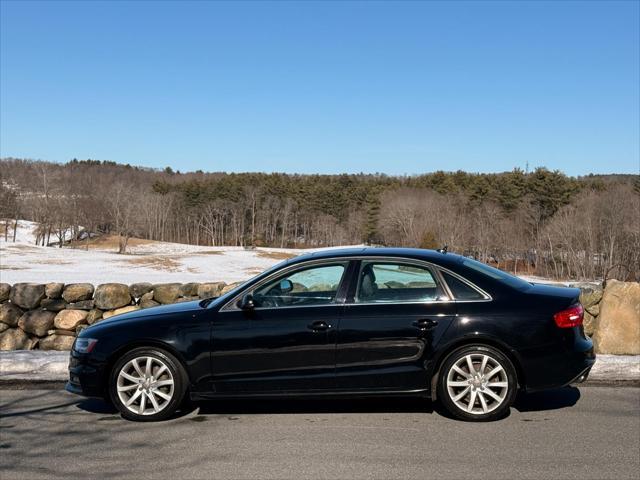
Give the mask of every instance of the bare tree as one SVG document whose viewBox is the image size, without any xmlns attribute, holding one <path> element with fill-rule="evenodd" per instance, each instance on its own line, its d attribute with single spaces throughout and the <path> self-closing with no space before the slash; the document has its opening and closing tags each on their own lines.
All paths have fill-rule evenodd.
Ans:
<svg viewBox="0 0 640 480">
<path fill-rule="evenodd" d="M 110 219 L 113 225 L 113 229 L 119 238 L 119 244 L 118 253 L 125 254 L 129 239 L 136 231 L 138 225 L 137 224 L 136 210 L 137 200 L 133 186 L 126 184 L 122 182 L 118 182 L 110 188 L 110 193 L 107 202 L 107 206 Z"/>
</svg>

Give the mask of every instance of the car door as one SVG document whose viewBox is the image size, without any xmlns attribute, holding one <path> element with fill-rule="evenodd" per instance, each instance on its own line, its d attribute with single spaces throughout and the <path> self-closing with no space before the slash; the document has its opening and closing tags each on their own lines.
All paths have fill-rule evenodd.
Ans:
<svg viewBox="0 0 640 480">
<path fill-rule="evenodd" d="M 340 312 L 343 307 L 344 296 L 340 294 L 349 261 L 334 261 L 292 267 L 265 280 L 242 295 L 245 299 L 251 297 L 253 308 L 241 308 L 235 300 L 221 309 L 212 325 L 212 371 L 215 390 L 220 393 L 234 393 L 238 392 L 266 394 L 271 393 L 330 390 L 335 388 L 335 335 Z"/>
<path fill-rule="evenodd" d="M 435 270 L 425 264 L 407 259 L 363 259 L 355 266 L 354 277 L 341 318 L 337 337 L 336 368 L 338 390 L 415 390 L 427 388 L 429 380 L 425 373 L 425 363 L 429 360 L 434 346 L 455 317 L 455 303 L 448 298 L 441 286 Z"/>
</svg>

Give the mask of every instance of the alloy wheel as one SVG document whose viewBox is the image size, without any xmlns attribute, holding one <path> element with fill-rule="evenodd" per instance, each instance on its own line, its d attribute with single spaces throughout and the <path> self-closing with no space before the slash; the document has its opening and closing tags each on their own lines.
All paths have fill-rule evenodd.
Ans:
<svg viewBox="0 0 640 480">
<path fill-rule="evenodd" d="M 123 406 L 136 415 L 154 415 L 164 410 L 173 398 L 175 389 L 175 382 L 169 366 L 158 358 L 150 356 L 139 356 L 125 363 L 118 373 L 116 389 L 118 397 Z"/>
<path fill-rule="evenodd" d="M 451 366 L 446 379 L 446 389 L 451 400 L 461 411 L 474 415 L 482 415 L 492 412 L 503 404 L 509 391 L 509 382 L 506 370 L 493 356 L 483 353 L 470 353 L 461 357 Z"/>
</svg>

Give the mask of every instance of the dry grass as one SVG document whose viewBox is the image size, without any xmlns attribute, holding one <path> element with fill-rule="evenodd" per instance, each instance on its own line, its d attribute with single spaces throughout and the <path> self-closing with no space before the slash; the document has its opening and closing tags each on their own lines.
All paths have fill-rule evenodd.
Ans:
<svg viewBox="0 0 640 480">
<path fill-rule="evenodd" d="M 30 263 L 36 264 L 57 265 L 69 265 L 74 263 L 70 261 L 61 260 L 57 259 L 43 259 L 41 260 L 30 260 Z"/>
<path fill-rule="evenodd" d="M 291 253 L 283 252 L 258 251 L 257 256 L 259 257 L 272 259 L 279 260 L 286 260 L 295 257 L 296 255 Z"/>
<path fill-rule="evenodd" d="M 224 253 L 222 251 L 214 250 L 204 250 L 202 251 L 197 251 L 193 253 L 196 255 L 220 255 Z"/>
<path fill-rule="evenodd" d="M 26 270 L 26 268 L 24 267 L 19 267 L 1 264 L 0 265 L 0 270 Z"/>
<path fill-rule="evenodd" d="M 6 243 L 8 244 L 3 244 L 2 249 L 5 250 L 10 251 L 12 255 L 20 255 L 27 252 L 31 252 L 38 251 L 38 247 L 28 245 L 20 244 Z"/>
<path fill-rule="evenodd" d="M 113 249 L 117 251 L 119 248 L 119 243 L 120 237 L 117 235 L 103 235 L 90 239 L 89 241 L 83 240 L 75 242 L 69 245 L 70 248 L 81 249 L 86 248 L 88 244 L 89 249 L 106 250 Z M 157 242 L 153 240 L 142 239 L 138 238 L 130 238 L 127 244 L 127 248 L 136 246 L 152 244 Z"/>
<path fill-rule="evenodd" d="M 263 272 L 265 270 L 258 268 L 248 268 L 244 270 L 248 275 L 253 275 L 251 276 L 257 275 Z"/>
<path fill-rule="evenodd" d="M 137 258 L 125 258 L 122 260 L 133 265 L 134 265 L 157 270 L 173 272 L 177 272 L 182 270 L 180 263 L 175 260 L 175 256 L 171 258 L 159 256 L 140 256 Z"/>
</svg>

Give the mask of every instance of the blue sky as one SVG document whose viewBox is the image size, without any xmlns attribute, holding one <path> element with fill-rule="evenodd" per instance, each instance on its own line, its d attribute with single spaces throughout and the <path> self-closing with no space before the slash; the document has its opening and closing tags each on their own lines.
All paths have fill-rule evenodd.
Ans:
<svg viewBox="0 0 640 480">
<path fill-rule="evenodd" d="M 216 171 L 281 171 L 306 173 L 375 172 L 411 174 L 443 169 L 491 172 L 543 165 L 575 176 L 591 172 L 639 173 L 640 167 L 640 17 L 639 2 L 552 1 L 520 2 L 209 2 L 23 2 L 1 1 L 0 86 L 0 155 L 66 162 L 72 158 L 91 158 L 163 168 Z"/>
</svg>

